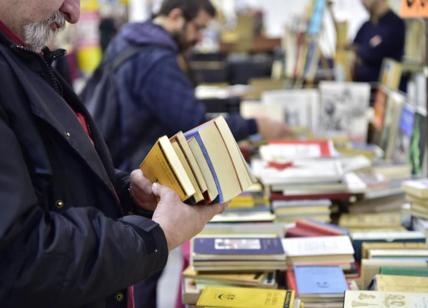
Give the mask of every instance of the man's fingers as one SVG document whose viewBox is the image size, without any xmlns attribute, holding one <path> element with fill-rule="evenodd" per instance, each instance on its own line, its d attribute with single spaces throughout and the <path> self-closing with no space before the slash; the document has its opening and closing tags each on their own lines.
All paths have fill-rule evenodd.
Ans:
<svg viewBox="0 0 428 308">
<path fill-rule="evenodd" d="M 213 207 L 215 213 L 214 215 L 222 213 L 226 209 L 227 205 L 227 203 L 223 203 L 225 204 L 215 204 L 210 206 Z"/>
<path fill-rule="evenodd" d="M 177 194 L 173 190 L 166 186 L 162 185 L 161 185 L 158 183 L 154 183 L 152 186 L 152 190 L 154 195 L 158 196 L 162 201 L 162 199 L 171 198 L 170 202 L 176 202 L 180 201 L 180 200 Z"/>
<path fill-rule="evenodd" d="M 211 218 L 218 214 L 222 213 L 225 209 L 226 208 L 226 204 L 214 204 L 210 205 L 204 205 L 196 206 L 195 209 L 196 210 L 202 211 L 203 213 L 207 218 L 207 220 L 211 220 Z"/>
<path fill-rule="evenodd" d="M 145 193 L 150 194 L 152 193 L 152 183 L 146 178 L 144 176 L 141 170 L 137 169 L 133 171 L 132 171 L 130 176 L 131 180 L 131 184 L 134 186 L 137 186 L 145 192 Z"/>
</svg>

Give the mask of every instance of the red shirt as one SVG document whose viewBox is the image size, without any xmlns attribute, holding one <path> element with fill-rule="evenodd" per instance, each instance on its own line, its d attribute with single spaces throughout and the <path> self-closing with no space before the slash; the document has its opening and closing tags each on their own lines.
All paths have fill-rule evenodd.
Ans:
<svg viewBox="0 0 428 308">
<path fill-rule="evenodd" d="M 6 35 L 9 40 L 16 44 L 21 45 L 25 45 L 25 44 L 21 37 L 20 37 L 16 34 L 7 26 L 0 20 L 0 32 L 4 33 Z"/>
</svg>

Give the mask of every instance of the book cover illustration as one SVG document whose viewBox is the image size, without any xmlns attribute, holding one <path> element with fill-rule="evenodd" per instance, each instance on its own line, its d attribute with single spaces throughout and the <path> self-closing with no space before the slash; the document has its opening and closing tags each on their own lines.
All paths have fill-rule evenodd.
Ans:
<svg viewBox="0 0 428 308">
<path fill-rule="evenodd" d="M 369 105 L 370 93 L 370 85 L 366 83 L 357 83 L 345 82 L 341 83 L 333 82 L 321 82 L 319 87 L 321 95 L 320 129 L 326 134 L 337 135 L 347 135 L 353 140 L 365 141 L 367 135 L 368 121 L 366 111 Z"/>
</svg>

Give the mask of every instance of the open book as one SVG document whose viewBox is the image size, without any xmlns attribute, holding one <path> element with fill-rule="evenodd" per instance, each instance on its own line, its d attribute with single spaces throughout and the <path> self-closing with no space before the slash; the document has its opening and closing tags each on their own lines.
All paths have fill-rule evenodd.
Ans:
<svg viewBox="0 0 428 308">
<path fill-rule="evenodd" d="M 152 148 L 140 166 L 144 176 L 153 182 L 157 182 L 170 188 L 177 192 L 181 200 L 190 204 L 205 203 L 225 203 L 248 188 L 254 183 L 248 167 L 232 134 L 224 118 L 218 117 L 184 133 L 180 132 L 169 139 L 165 136 L 161 137 Z"/>
</svg>

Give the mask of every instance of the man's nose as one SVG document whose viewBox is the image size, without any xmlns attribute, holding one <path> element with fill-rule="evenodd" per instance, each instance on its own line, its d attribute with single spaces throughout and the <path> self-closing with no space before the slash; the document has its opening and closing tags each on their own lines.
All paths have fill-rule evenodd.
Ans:
<svg viewBox="0 0 428 308">
<path fill-rule="evenodd" d="M 72 24 L 77 23 L 79 19 L 80 15 L 80 0 L 64 0 L 63 4 L 62 5 L 59 10 L 62 14 L 63 13 L 67 21 Z"/>
</svg>

